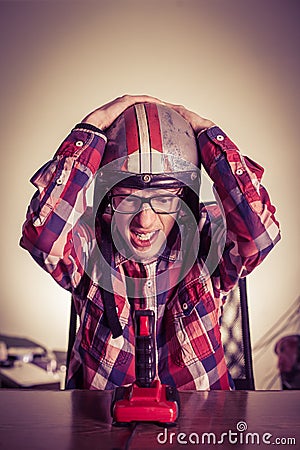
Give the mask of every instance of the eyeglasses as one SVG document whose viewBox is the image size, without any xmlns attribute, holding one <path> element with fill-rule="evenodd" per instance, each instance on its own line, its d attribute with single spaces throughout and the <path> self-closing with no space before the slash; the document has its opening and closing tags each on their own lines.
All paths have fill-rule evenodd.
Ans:
<svg viewBox="0 0 300 450">
<path fill-rule="evenodd" d="M 111 195 L 110 198 L 112 208 L 115 212 L 123 214 L 133 214 L 139 212 L 142 208 L 143 204 L 149 204 L 154 212 L 158 214 L 170 214 L 175 213 L 179 211 L 181 207 L 181 198 L 177 195 L 157 195 L 149 197 L 142 197 L 134 195 L 124 195 L 119 194 L 115 195 Z"/>
</svg>

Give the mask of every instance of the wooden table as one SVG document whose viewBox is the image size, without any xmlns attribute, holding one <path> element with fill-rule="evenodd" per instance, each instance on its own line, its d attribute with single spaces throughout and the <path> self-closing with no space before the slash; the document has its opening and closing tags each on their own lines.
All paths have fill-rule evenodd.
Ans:
<svg viewBox="0 0 300 450">
<path fill-rule="evenodd" d="M 205 392 L 180 392 L 181 408 L 180 418 L 176 427 L 167 429 L 150 423 L 138 424 L 128 448 L 141 450 L 166 448 L 170 449 L 203 448 L 245 449 L 264 448 L 268 445 L 277 443 L 277 448 L 300 448 L 300 430 L 299 425 L 300 391 L 261 391 L 249 392 L 243 391 L 227 392 L 223 391 Z M 43 391 L 0 389 L 0 450 L 103 450 L 110 449 L 119 450 L 124 449 L 132 430 L 127 428 L 117 428 L 111 425 L 110 409 L 111 391 Z"/>
</svg>

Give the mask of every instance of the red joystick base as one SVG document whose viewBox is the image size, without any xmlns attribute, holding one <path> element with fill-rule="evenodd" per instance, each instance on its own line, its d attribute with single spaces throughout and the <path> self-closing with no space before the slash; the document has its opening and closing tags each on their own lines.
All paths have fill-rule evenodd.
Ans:
<svg viewBox="0 0 300 450">
<path fill-rule="evenodd" d="M 129 386 L 122 386 L 115 389 L 111 406 L 111 414 L 113 418 L 113 425 L 122 426 L 128 425 L 132 422 L 153 422 L 170 426 L 175 425 L 179 414 L 179 396 L 176 388 L 161 384 L 159 380 L 154 380 L 150 387 L 141 387 L 134 383 Z"/>
</svg>

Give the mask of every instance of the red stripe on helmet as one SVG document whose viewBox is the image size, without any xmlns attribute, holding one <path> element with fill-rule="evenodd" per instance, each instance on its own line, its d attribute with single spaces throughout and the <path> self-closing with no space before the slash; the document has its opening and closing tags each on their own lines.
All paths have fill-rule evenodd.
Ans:
<svg viewBox="0 0 300 450">
<path fill-rule="evenodd" d="M 133 153 L 139 149 L 139 137 L 138 132 L 137 121 L 136 117 L 135 110 L 134 108 L 130 108 L 126 110 L 125 109 L 124 115 L 125 123 L 126 135 L 127 153 L 128 155 Z"/>
<path fill-rule="evenodd" d="M 158 110 L 157 105 L 152 103 L 145 104 L 148 120 L 149 131 L 150 139 L 150 144 L 151 148 L 161 152 L 163 151 L 160 122 Z"/>
</svg>

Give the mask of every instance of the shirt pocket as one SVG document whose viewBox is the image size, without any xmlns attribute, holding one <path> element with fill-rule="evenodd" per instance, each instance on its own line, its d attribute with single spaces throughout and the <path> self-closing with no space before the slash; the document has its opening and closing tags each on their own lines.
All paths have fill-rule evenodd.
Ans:
<svg viewBox="0 0 300 450">
<path fill-rule="evenodd" d="M 86 305 L 83 322 L 81 346 L 83 353 L 82 355 L 84 360 L 84 354 L 85 352 L 96 360 L 98 364 L 104 365 L 108 367 L 120 367 L 126 365 L 132 353 L 132 347 L 128 340 L 122 335 L 115 339 L 113 338 L 110 330 L 107 325 L 104 313 L 104 306 L 89 299 L 88 298 Z M 127 325 L 121 320 L 120 320 L 122 328 Z"/>
<path fill-rule="evenodd" d="M 209 292 L 203 292 L 202 286 L 196 283 L 185 291 L 178 294 L 178 299 L 167 313 L 169 317 L 167 329 L 167 338 L 169 345 L 170 356 L 174 363 L 181 367 L 188 366 L 196 362 L 201 361 L 215 353 L 221 342 L 221 338 L 218 320 L 218 313 L 213 298 Z"/>
</svg>

